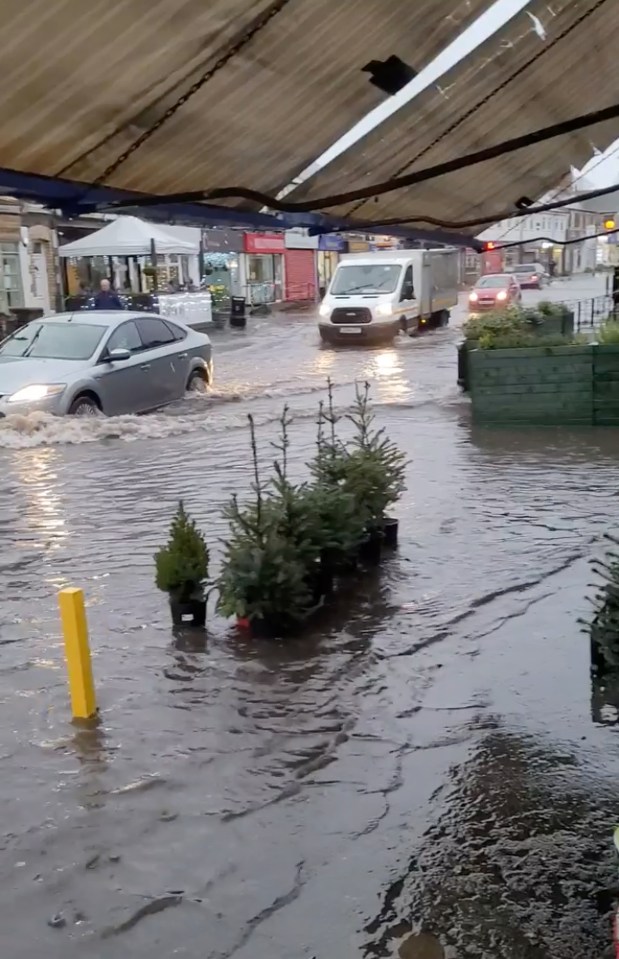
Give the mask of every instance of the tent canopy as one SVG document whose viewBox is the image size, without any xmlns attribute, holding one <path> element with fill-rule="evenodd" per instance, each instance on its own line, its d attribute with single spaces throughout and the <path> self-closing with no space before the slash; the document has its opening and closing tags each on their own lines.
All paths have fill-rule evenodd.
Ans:
<svg viewBox="0 0 619 959">
<path fill-rule="evenodd" d="M 65 257 L 124 256 L 150 256 L 153 240 L 157 254 L 198 254 L 199 244 L 180 239 L 156 225 L 132 216 L 123 216 L 111 222 L 96 232 L 78 240 L 59 247 L 59 255 Z"/>
</svg>

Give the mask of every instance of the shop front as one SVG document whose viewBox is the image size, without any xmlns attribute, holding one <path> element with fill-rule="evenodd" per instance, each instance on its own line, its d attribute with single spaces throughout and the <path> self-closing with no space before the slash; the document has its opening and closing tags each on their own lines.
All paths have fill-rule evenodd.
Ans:
<svg viewBox="0 0 619 959">
<path fill-rule="evenodd" d="M 348 252 L 353 253 L 364 253 L 370 251 L 370 242 L 365 238 L 353 235 L 348 238 Z"/>
<path fill-rule="evenodd" d="M 324 234 L 319 237 L 318 252 L 318 276 L 320 296 L 324 295 L 337 266 L 339 260 L 339 256 L 343 253 L 348 252 L 348 241 L 343 237 L 338 234 Z"/>
<path fill-rule="evenodd" d="M 248 303 L 253 306 L 281 301 L 283 297 L 284 256 L 286 249 L 284 235 L 275 233 L 244 233 L 242 273 L 244 277 Z"/>
<path fill-rule="evenodd" d="M 397 238 L 387 235 L 373 235 L 369 242 L 369 250 L 374 251 L 391 250 L 400 248 L 400 242 Z"/>
<path fill-rule="evenodd" d="M 306 230 L 298 229 L 285 232 L 285 244 L 286 248 L 284 257 L 285 271 L 285 300 L 292 302 L 315 302 L 317 292 L 317 259 L 318 237 L 308 236 Z"/>
<path fill-rule="evenodd" d="M 242 295 L 239 265 L 243 249 L 243 232 L 227 229 L 213 229 L 202 230 L 201 253 L 201 286 L 208 287 L 211 294 L 214 309 L 224 310 L 229 307 L 230 297 Z"/>
<path fill-rule="evenodd" d="M 16 201 L 4 197 L 0 203 L 0 314 L 7 315 L 14 309 L 24 308 L 24 287 L 20 262 L 20 252 L 23 242 L 21 230 L 21 218 L 19 205 Z"/>
</svg>

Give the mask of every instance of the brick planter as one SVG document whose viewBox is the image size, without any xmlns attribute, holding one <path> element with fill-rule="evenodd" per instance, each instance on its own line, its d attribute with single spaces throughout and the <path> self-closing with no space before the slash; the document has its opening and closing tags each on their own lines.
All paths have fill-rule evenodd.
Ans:
<svg viewBox="0 0 619 959">
<path fill-rule="evenodd" d="M 550 336 L 560 335 L 568 337 L 574 336 L 574 314 L 566 309 L 563 314 L 559 315 L 542 317 L 543 322 L 538 325 L 531 324 L 528 331 L 535 336 Z M 471 350 L 477 349 L 478 343 L 474 340 L 464 340 L 458 347 L 458 385 L 465 393 L 470 391 L 469 364 L 468 356 Z"/>
<path fill-rule="evenodd" d="M 519 349 L 493 350 L 475 350 L 468 352 L 468 372 L 474 421 L 486 425 L 535 426 L 564 425 L 593 425 L 593 356 L 595 347 L 589 346 L 561 346 Z"/>
<path fill-rule="evenodd" d="M 596 345 L 593 349 L 593 425 L 608 426 L 619 426 L 619 345 Z"/>
</svg>

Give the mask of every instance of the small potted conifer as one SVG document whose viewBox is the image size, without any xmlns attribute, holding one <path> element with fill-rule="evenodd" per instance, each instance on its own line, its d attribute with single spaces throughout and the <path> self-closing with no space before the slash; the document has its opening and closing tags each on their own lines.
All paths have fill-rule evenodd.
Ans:
<svg viewBox="0 0 619 959">
<path fill-rule="evenodd" d="M 388 515 L 388 509 L 396 503 L 405 488 L 406 457 L 386 435 L 384 429 L 377 429 L 374 425 L 374 418 L 369 401 L 369 384 L 365 383 L 363 390 L 357 385 L 355 406 L 350 418 L 355 428 L 353 439 L 347 449 L 347 455 L 343 461 L 344 473 L 343 489 L 352 494 L 356 502 L 359 515 L 363 518 L 366 536 L 362 549 L 363 558 L 372 562 L 379 562 L 382 543 L 391 548 L 397 546 L 398 530 L 398 520 Z"/>
<path fill-rule="evenodd" d="M 159 589 L 168 594 L 173 623 L 177 626 L 189 625 L 204 628 L 206 620 L 206 586 L 208 581 L 209 553 L 205 539 L 185 510 L 181 500 L 171 525 L 168 543 L 155 554 L 156 576 L 156 584 Z"/>
</svg>

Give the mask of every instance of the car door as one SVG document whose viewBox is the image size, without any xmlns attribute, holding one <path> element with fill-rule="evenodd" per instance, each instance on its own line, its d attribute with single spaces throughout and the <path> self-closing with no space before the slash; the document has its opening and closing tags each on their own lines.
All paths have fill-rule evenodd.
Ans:
<svg viewBox="0 0 619 959">
<path fill-rule="evenodd" d="M 185 394 L 190 376 L 190 371 L 192 358 L 190 349 L 184 341 L 187 340 L 188 334 L 186 330 L 167 318 L 165 318 L 166 325 L 171 331 L 175 340 L 175 352 L 171 355 L 171 360 L 174 376 L 174 398 L 179 399 L 183 398 Z"/>
<path fill-rule="evenodd" d="M 141 412 L 148 408 L 148 398 L 144 373 L 141 369 L 142 361 L 143 343 L 134 320 L 129 320 L 114 329 L 104 346 L 94 374 L 99 392 L 103 410 L 108 415 L 117 415 Z M 129 359 L 110 362 L 107 358 L 112 351 L 118 349 L 128 350 L 131 355 Z"/>
<path fill-rule="evenodd" d="M 405 330 L 417 326 L 418 307 L 415 295 L 413 272 L 413 267 L 409 264 L 404 273 L 404 277 L 402 283 L 399 308 L 400 308 L 400 314 Z"/>
<path fill-rule="evenodd" d="M 143 346 L 140 368 L 145 375 L 145 389 L 147 397 L 147 407 L 153 409 L 167 404 L 183 395 L 184 385 L 179 392 L 180 373 L 176 354 L 185 352 L 178 345 L 171 329 L 161 318 L 144 316 L 135 320 Z"/>
</svg>

